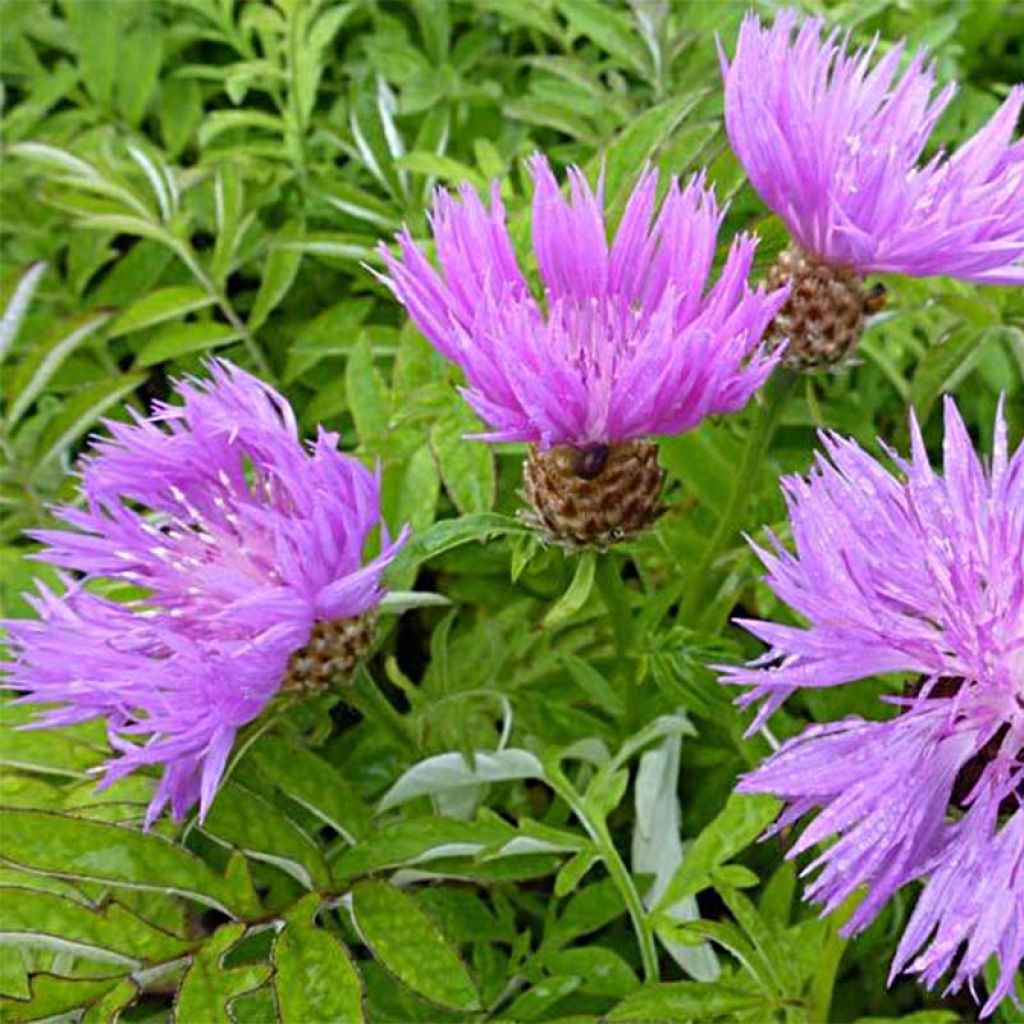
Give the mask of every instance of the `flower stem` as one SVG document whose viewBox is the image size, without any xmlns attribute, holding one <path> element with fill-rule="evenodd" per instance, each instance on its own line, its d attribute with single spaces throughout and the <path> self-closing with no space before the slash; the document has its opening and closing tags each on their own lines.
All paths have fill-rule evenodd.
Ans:
<svg viewBox="0 0 1024 1024">
<path fill-rule="evenodd" d="M 595 578 L 596 585 L 608 611 L 614 633 L 616 650 L 620 656 L 629 653 L 634 645 L 634 626 L 628 591 L 622 579 L 618 562 L 612 553 L 604 553 L 598 557 Z"/>
<path fill-rule="evenodd" d="M 733 541 L 744 516 L 757 474 L 779 422 L 782 410 L 800 378 L 798 374 L 781 366 L 772 376 L 764 389 L 762 402 L 757 419 L 751 427 L 743 454 L 726 507 L 718 521 L 716 528 L 691 576 L 688 594 L 682 603 L 679 619 L 690 626 L 695 618 L 702 610 L 709 595 L 709 584 L 715 582 L 714 566 L 723 552 Z"/>
<path fill-rule="evenodd" d="M 604 820 L 591 814 L 586 802 L 559 768 L 547 764 L 544 778 L 554 791 L 570 808 L 588 835 L 625 904 L 636 934 L 645 981 L 656 983 L 659 979 L 659 964 L 653 928 L 639 893 L 627 868 L 616 848 Z"/>
</svg>

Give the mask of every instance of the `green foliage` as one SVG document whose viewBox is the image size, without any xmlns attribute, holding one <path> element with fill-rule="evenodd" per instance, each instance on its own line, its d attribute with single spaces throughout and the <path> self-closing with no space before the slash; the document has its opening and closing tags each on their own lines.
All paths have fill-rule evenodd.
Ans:
<svg viewBox="0 0 1024 1024">
<path fill-rule="evenodd" d="M 22 530 L 48 525 L 50 503 L 74 500 L 73 461 L 102 418 L 144 408 L 211 353 L 230 357 L 285 390 L 307 433 L 321 422 L 362 458 L 383 465 L 387 521 L 416 531 L 388 577 L 393 593 L 376 656 L 347 692 L 275 709 L 239 754 L 206 822 L 139 828 L 154 780 L 139 775 L 95 793 L 93 772 L 109 753 L 102 726 L 25 732 L 26 709 L 0 707 L 0 943 L 0 1021 L 273 1021 L 773 1021 L 961 1019 L 963 1007 L 884 977 L 906 907 L 898 903 L 851 945 L 800 903 L 778 839 L 755 842 L 776 810 L 770 800 L 730 795 L 736 778 L 768 752 L 705 666 L 753 653 L 729 617 L 775 611 L 738 532 L 696 584 L 693 569 L 725 510 L 755 410 L 662 444 L 669 510 L 652 532 L 611 554 L 572 559 L 540 546 L 516 517 L 522 448 L 463 442 L 480 427 L 455 393 L 456 375 L 410 326 L 369 269 L 381 265 L 375 246 L 405 222 L 423 238 L 425 205 L 435 185 L 500 183 L 518 245 L 528 247 L 523 158 L 538 148 L 605 178 L 605 197 L 616 216 L 642 163 L 684 176 L 703 166 L 731 205 L 722 242 L 743 227 L 760 231 L 762 269 L 782 244 L 782 227 L 761 208 L 725 144 L 714 32 L 729 46 L 744 5 L 596 0 L 6 0 L 0 3 L 4 193 L 0 280 L 0 599 L 3 615 L 28 614 L 21 594 L 49 570 L 31 562 Z M 1024 426 L 1024 299 L 1020 290 L 892 279 L 889 309 L 869 327 L 858 366 L 803 382 L 781 407 L 780 429 L 748 486 L 743 531 L 780 522 L 779 474 L 807 468 L 817 426 L 901 442 L 911 404 L 936 442 L 938 397 L 951 389 L 984 444 L 1001 394 L 1015 437 Z M 964 83 L 940 140 L 953 145 L 986 118 L 1018 71 L 1024 13 L 1017 2 L 882 1 L 823 5 L 859 39 L 905 35 L 936 48 L 941 75 Z M 876 690 L 793 699 L 772 721 L 780 736 L 845 711 L 869 712 Z M 677 609 L 697 585 L 701 607 L 680 622 Z"/>
</svg>

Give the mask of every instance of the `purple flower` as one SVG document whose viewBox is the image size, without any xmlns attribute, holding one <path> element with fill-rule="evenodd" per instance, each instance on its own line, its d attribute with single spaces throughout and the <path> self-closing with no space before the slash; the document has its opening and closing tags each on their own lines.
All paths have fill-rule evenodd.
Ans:
<svg viewBox="0 0 1024 1024">
<path fill-rule="evenodd" d="M 682 189 L 674 180 L 656 213 L 657 173 L 642 174 L 624 210 L 614 241 L 609 244 L 600 187 L 595 195 L 578 169 L 569 169 L 569 199 L 564 198 L 544 157 L 537 155 L 530 165 L 535 186 L 532 221 L 533 244 L 543 296 L 536 297 L 516 260 L 497 184 L 492 189 L 489 209 L 468 186 L 456 198 L 442 191 L 437 194 L 431 219 L 440 272 L 434 268 L 407 230 L 398 235 L 399 257 L 381 248 L 389 273 L 384 279 L 437 350 L 464 369 L 468 383 L 463 396 L 491 429 L 481 438 L 491 441 L 530 441 L 542 446 L 614 444 L 654 434 L 677 434 L 693 428 L 707 415 L 740 410 L 770 373 L 778 357 L 766 353 L 759 342 L 767 325 L 785 298 L 785 292 L 752 291 L 747 282 L 756 242 L 745 234 L 734 241 L 716 285 L 706 289 L 723 213 L 699 175 Z"/>
<path fill-rule="evenodd" d="M 148 420 L 134 413 L 134 423 L 107 422 L 110 437 L 96 441 L 80 467 L 84 507 L 62 507 L 55 512 L 71 529 L 43 530 L 32 535 L 48 546 L 37 557 L 78 574 L 61 598 L 42 585 L 33 601 L 39 619 L 7 621 L 13 657 L 9 686 L 23 692 L 17 702 L 52 705 L 39 724 L 56 727 L 100 717 L 107 719 L 111 743 L 121 755 L 107 766 L 104 786 L 145 764 L 165 768 L 146 818 L 149 825 L 168 802 L 179 820 L 198 799 L 203 816 L 213 799 L 238 729 L 257 717 L 296 670 L 310 637 L 335 632 L 373 612 L 383 595 L 380 576 L 405 539 L 390 544 L 380 520 L 380 477 L 337 450 L 337 436 L 323 431 L 307 448 L 301 442 L 290 406 L 274 390 L 227 362 L 209 363 L 210 380 L 185 379 L 175 387 L 182 405 L 158 404 Z M 363 546 L 380 523 L 382 554 L 364 565 Z M 98 595 L 114 585 L 130 589 L 131 600 L 121 604 Z"/>
<path fill-rule="evenodd" d="M 784 220 L 798 246 L 817 260 L 863 273 L 888 272 L 915 276 L 946 275 L 983 283 L 1024 284 L 1024 141 L 1011 141 L 1024 101 L 1024 87 L 1016 86 L 986 125 L 953 154 L 938 153 L 923 163 L 920 159 L 933 129 L 955 93 L 954 83 L 935 93 L 934 69 L 920 52 L 900 71 L 906 46 L 901 42 L 875 61 L 877 43 L 851 54 L 837 28 L 822 39 L 823 20 L 811 18 L 798 27 L 794 11 L 782 10 L 767 29 L 752 12 L 743 21 L 733 63 L 721 56 L 725 81 L 725 122 L 733 147 L 761 199 Z"/>
<path fill-rule="evenodd" d="M 919 877 L 926 883 L 893 962 L 893 974 L 909 968 L 931 986 L 951 967 L 950 991 L 972 983 L 990 957 L 998 957 L 1002 974 L 982 1012 L 987 1015 L 1009 994 L 1024 953 L 1024 444 L 1009 457 L 1005 420 L 998 412 L 991 467 L 983 468 L 952 400 L 946 399 L 943 473 L 931 469 L 918 426 L 913 417 L 911 459 L 894 457 L 899 473 L 889 472 L 853 442 L 829 434 L 811 476 L 784 481 L 795 554 L 773 537 L 773 551 L 759 550 L 771 589 L 799 615 L 801 626 L 749 620 L 740 623 L 771 647 L 752 666 L 727 669 L 725 681 L 753 686 L 741 702 L 764 701 L 755 728 L 797 688 L 838 686 L 880 673 L 909 674 L 896 716 L 881 722 L 852 717 L 806 729 L 739 784 L 742 791 L 776 793 L 789 805 L 775 827 L 784 828 L 815 809 L 820 811 L 788 853 L 792 856 L 825 843 L 807 871 L 819 871 L 807 893 L 830 911 L 861 887 L 867 892 L 844 930 L 849 934 L 865 928 L 896 890 Z"/>
</svg>

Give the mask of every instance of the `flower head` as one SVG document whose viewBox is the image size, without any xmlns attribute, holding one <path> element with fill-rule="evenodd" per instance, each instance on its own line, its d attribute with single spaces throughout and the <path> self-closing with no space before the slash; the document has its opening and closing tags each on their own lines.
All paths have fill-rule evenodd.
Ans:
<svg viewBox="0 0 1024 1024">
<path fill-rule="evenodd" d="M 756 726 L 797 688 L 839 686 L 880 673 L 908 673 L 911 680 L 902 696 L 890 698 L 900 711 L 887 721 L 868 721 L 854 717 L 806 729 L 740 783 L 742 791 L 774 793 L 788 802 L 779 829 L 816 809 L 820 811 L 789 852 L 791 856 L 831 839 L 808 870 L 820 870 L 808 893 L 831 910 L 862 886 L 867 892 L 846 927 L 847 934 L 864 928 L 898 888 L 919 877 L 927 881 L 894 960 L 893 971 L 914 970 L 930 985 L 952 966 L 952 991 L 979 975 L 988 957 L 997 956 L 1003 972 L 983 1011 L 989 1013 L 1010 991 L 1024 953 L 1024 444 L 1010 457 L 1003 412 L 998 413 L 991 467 L 983 468 L 952 400 L 947 398 L 943 472 L 931 469 L 917 422 L 912 419 L 912 457 L 895 459 L 899 473 L 889 472 L 853 442 L 829 434 L 811 477 L 784 482 L 796 552 L 773 539 L 774 551 L 760 551 L 770 587 L 805 620 L 802 626 L 748 620 L 740 623 L 771 647 L 753 666 L 728 669 L 724 681 L 752 685 L 742 701 L 764 701 Z"/>
<path fill-rule="evenodd" d="M 144 764 L 163 765 L 164 774 L 148 813 L 151 822 L 168 802 L 179 819 L 198 800 L 203 815 L 213 799 L 237 730 L 258 716 L 282 685 L 308 683 L 310 656 L 334 667 L 329 651 L 306 652 L 305 646 L 324 624 L 343 625 L 372 613 L 382 596 L 381 575 L 405 538 L 391 544 L 384 534 L 381 555 L 364 564 L 363 549 L 380 520 L 380 478 L 337 450 L 337 436 L 323 431 L 305 448 L 287 402 L 272 389 L 227 362 L 211 362 L 208 379 L 178 382 L 179 405 L 159 404 L 149 419 L 136 415 L 132 423 L 107 422 L 110 437 L 96 441 L 80 467 L 83 507 L 63 507 L 55 513 L 70 529 L 41 530 L 33 535 L 47 546 L 37 557 L 78 574 L 61 598 L 42 585 L 33 601 L 39 619 L 7 621 L 13 655 L 9 686 L 23 692 L 18 702 L 53 704 L 39 724 L 55 727 L 103 716 L 108 722 L 111 743 L 121 754 L 107 767 L 105 785 Z M 136 596 L 126 605 L 97 595 L 95 581 L 128 586 Z"/>
<path fill-rule="evenodd" d="M 971 281 L 1024 284 L 1024 140 L 1012 141 L 1024 101 L 1024 86 L 1015 87 L 987 124 L 953 154 L 938 153 L 922 163 L 921 157 L 935 125 L 954 95 L 954 83 L 936 92 L 934 69 L 920 52 L 901 70 L 906 46 L 901 41 L 876 61 L 877 40 L 866 49 L 851 53 L 838 28 L 823 37 L 823 20 L 810 18 L 798 27 L 795 12 L 783 9 L 767 29 L 752 12 L 744 19 L 732 64 L 722 57 L 725 86 L 725 121 L 730 140 L 753 185 L 765 203 L 783 219 L 799 247 L 818 261 L 860 273 L 887 272 L 917 276 L 948 275 Z"/>
<path fill-rule="evenodd" d="M 656 214 L 657 173 L 642 174 L 625 208 L 613 242 L 609 243 L 600 187 L 595 195 L 578 169 L 569 170 L 569 198 L 563 197 L 545 158 L 536 155 L 530 165 L 535 186 L 532 221 L 533 243 L 543 296 L 535 296 L 515 258 L 498 189 L 493 187 L 489 209 L 468 186 L 456 197 L 439 191 L 431 219 L 440 273 L 405 230 L 398 236 L 399 256 L 381 247 L 388 270 L 385 280 L 433 345 L 466 372 L 465 398 L 489 427 L 485 441 L 531 441 L 543 447 L 609 445 L 657 434 L 677 434 L 695 427 L 706 415 L 740 410 L 768 376 L 776 360 L 760 347 L 761 336 L 786 295 L 753 290 L 747 284 L 756 242 L 746 235 L 736 238 L 716 285 L 707 287 L 723 213 L 699 175 L 682 189 L 674 180 Z"/>
</svg>

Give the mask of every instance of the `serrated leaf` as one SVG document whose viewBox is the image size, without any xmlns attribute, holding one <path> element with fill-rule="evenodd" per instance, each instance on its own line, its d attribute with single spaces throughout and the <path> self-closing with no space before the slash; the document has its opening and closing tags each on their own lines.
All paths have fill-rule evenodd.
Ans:
<svg viewBox="0 0 1024 1024">
<path fill-rule="evenodd" d="M 193 957 L 179 987 L 174 1008 L 174 1024 L 233 1024 L 229 1009 L 232 1000 L 265 984 L 270 976 L 271 968 L 265 964 L 251 964 L 227 969 L 223 963 L 224 957 L 245 933 L 247 926 L 239 922 L 221 926 Z"/>
<path fill-rule="evenodd" d="M 220 790 L 202 826 L 204 832 L 245 852 L 249 857 L 272 865 L 287 873 L 307 889 L 329 885 L 329 872 L 319 847 L 311 837 L 272 804 L 233 781 L 228 781 Z"/>
<path fill-rule="evenodd" d="M 543 777 L 543 767 L 535 755 L 525 750 L 510 748 L 498 751 L 474 751 L 472 766 L 461 753 L 453 752 L 436 755 L 426 759 L 408 769 L 381 799 L 378 810 L 382 812 L 421 796 L 438 794 L 465 787 L 506 780 Z"/>
<path fill-rule="evenodd" d="M 25 729 L 25 725 L 33 721 L 35 717 L 33 709 L 3 701 L 0 705 L 0 764 L 10 768 L 22 769 L 33 772 L 75 778 L 87 778 L 90 771 L 106 759 L 105 751 L 87 742 L 77 733 L 70 730 L 50 729 Z"/>
<path fill-rule="evenodd" d="M 355 925 L 376 959 L 400 981 L 421 996 L 438 1005 L 464 1011 L 479 1009 L 479 996 L 464 964 L 437 927 L 408 895 L 386 882 L 366 881 L 355 884 L 351 894 L 351 908 Z"/>
<path fill-rule="evenodd" d="M 145 962 L 169 960 L 188 951 L 193 944 L 156 928 L 116 903 L 96 909 L 54 893 L 5 886 L 0 891 L 0 942 L 16 941 L 22 947 L 67 952 L 93 960 L 136 967 Z"/>
<path fill-rule="evenodd" d="M 110 326 L 108 337 L 115 338 L 175 318 L 183 316 L 212 304 L 215 300 L 205 290 L 193 285 L 165 287 L 144 296 L 120 313 Z"/>
<path fill-rule="evenodd" d="M 284 927 L 275 938 L 272 953 L 274 972 L 273 986 L 277 1010 L 281 1024 L 311 1024 L 316 1021 L 335 1021 L 356 1024 L 365 1020 L 360 979 L 347 949 L 336 936 L 315 924 L 314 918 L 320 902 L 320 896 L 311 894 L 293 907 L 286 916 Z"/>
<path fill-rule="evenodd" d="M 371 812 L 338 770 L 309 750 L 276 736 L 264 736 L 252 749 L 247 756 L 264 776 L 289 797 L 336 830 L 351 843 L 371 831 Z"/>
<path fill-rule="evenodd" d="M 121 1013 L 135 1002 L 140 993 L 139 985 L 131 978 L 124 978 L 118 984 L 101 995 L 90 1004 L 81 1018 L 80 1024 L 117 1024 L 121 1019 Z"/>
<path fill-rule="evenodd" d="M 33 1021 L 47 1021 L 90 1004 L 101 998 L 121 983 L 121 975 L 97 978 L 74 978 L 60 977 L 50 974 L 36 974 L 30 979 L 31 996 L 24 1000 L 0 995 L 0 1024 L 20 1024 Z"/>
<path fill-rule="evenodd" d="M 200 859 L 183 848 L 154 834 L 104 823 L 33 810 L 5 810 L 0 813 L 0 856 L 17 866 L 63 878 L 100 882 L 114 886 L 162 892 L 174 892 L 229 913 L 244 915 L 257 911 L 236 885 L 217 875 Z"/>
</svg>

